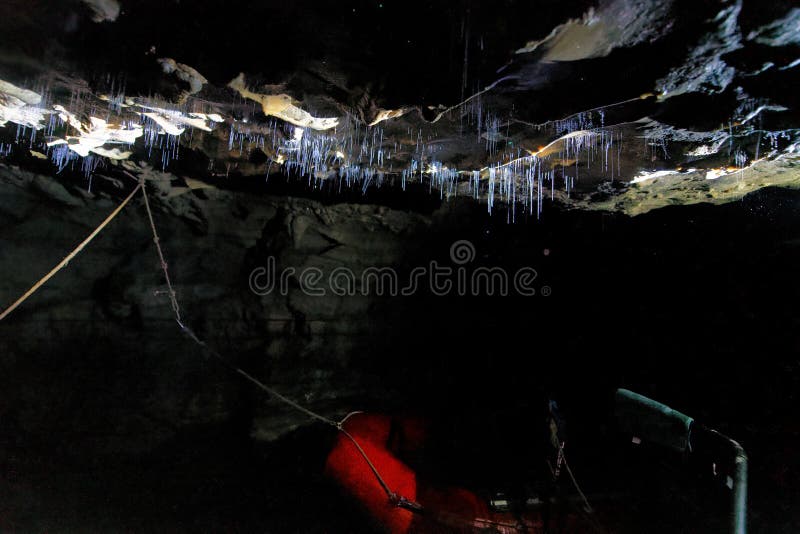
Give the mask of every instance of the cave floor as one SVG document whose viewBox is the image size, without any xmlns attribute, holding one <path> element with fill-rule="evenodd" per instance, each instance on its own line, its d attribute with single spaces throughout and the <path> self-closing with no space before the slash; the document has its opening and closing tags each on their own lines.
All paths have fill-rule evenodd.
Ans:
<svg viewBox="0 0 800 534">
<path fill-rule="evenodd" d="M 381 532 L 377 527 L 322 474 L 326 448 L 332 442 L 329 429 L 314 425 L 302 428 L 274 443 L 266 444 L 242 437 L 228 425 L 213 425 L 184 432 L 155 451 L 136 456 L 96 456 L 89 458 L 74 451 L 56 457 L 45 443 L 23 448 L 19 444 L 5 447 L 0 482 L 0 531 L 12 533 L 56 532 L 61 533 L 178 532 Z M 590 447 L 578 448 L 587 438 L 576 428 L 570 460 L 589 498 L 604 517 L 603 527 L 609 532 L 725 532 L 726 492 L 710 493 L 682 468 L 680 463 L 653 454 L 633 455 L 617 442 L 594 440 Z M 799 465 L 786 444 L 778 446 L 767 436 L 751 452 L 750 532 L 777 533 L 797 532 L 797 518 L 790 513 L 798 495 L 790 490 L 778 491 L 775 478 L 785 477 Z M 571 487 L 564 488 L 565 498 L 577 500 Z M 774 465 L 783 465 L 783 470 L 767 472 Z"/>
</svg>

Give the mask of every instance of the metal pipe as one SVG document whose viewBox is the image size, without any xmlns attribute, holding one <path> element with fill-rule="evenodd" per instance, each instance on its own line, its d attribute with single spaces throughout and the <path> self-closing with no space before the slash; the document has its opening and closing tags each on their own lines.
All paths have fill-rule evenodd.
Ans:
<svg viewBox="0 0 800 534">
<path fill-rule="evenodd" d="M 687 416 L 649 398 L 625 389 L 619 389 L 616 393 L 616 415 L 623 430 L 646 440 L 684 452 L 707 452 L 711 450 L 724 451 L 725 456 L 729 456 L 732 468 L 731 474 L 732 484 L 730 531 L 733 534 L 747 534 L 747 482 L 748 460 L 746 453 L 739 443 L 715 430 L 705 427 Z"/>
<path fill-rule="evenodd" d="M 731 501 L 731 534 L 746 534 L 747 530 L 747 507 L 748 459 L 746 453 L 739 443 L 715 430 L 707 428 L 703 429 L 723 440 L 730 446 L 732 455 L 733 467 L 732 479 L 733 481 Z"/>
</svg>

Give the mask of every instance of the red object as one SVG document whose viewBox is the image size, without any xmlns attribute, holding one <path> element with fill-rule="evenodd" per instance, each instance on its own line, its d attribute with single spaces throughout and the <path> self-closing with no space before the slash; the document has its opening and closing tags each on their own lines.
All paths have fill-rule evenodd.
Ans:
<svg viewBox="0 0 800 534">
<path fill-rule="evenodd" d="M 372 516 L 392 533 L 400 533 L 409 532 L 413 519 L 413 512 L 398 507 L 392 503 L 364 458 L 350 439 L 340 433 L 326 463 L 326 473 L 337 481 L 356 499 L 365 506 Z M 347 420 L 344 427 L 358 443 L 388 485 L 397 494 L 413 502 L 417 499 L 416 473 L 404 464 L 389 451 L 388 446 L 391 423 L 390 417 L 379 415 L 357 414 Z"/>
<path fill-rule="evenodd" d="M 399 458 L 420 451 L 424 445 L 427 435 L 425 422 L 421 419 L 369 414 L 356 414 L 346 421 L 345 429 L 359 443 L 390 489 L 398 496 L 419 504 L 424 508 L 421 513 L 402 508 L 393 503 L 365 460 L 350 439 L 341 433 L 326 461 L 326 474 L 334 479 L 353 497 L 364 506 L 371 516 L 393 534 L 416 532 L 472 532 L 490 529 L 494 532 L 517 532 L 518 519 L 509 514 L 490 511 L 483 499 L 467 489 L 456 487 L 430 486 Z M 527 533 L 541 530 L 542 524 L 537 514 L 524 520 Z"/>
</svg>

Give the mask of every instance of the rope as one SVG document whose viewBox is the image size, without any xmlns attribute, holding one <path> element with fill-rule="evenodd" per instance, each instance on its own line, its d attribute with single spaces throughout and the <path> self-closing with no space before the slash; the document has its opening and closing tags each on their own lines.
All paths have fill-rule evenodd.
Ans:
<svg viewBox="0 0 800 534">
<path fill-rule="evenodd" d="M 580 487 L 567 461 L 566 456 L 563 451 L 563 442 L 559 450 L 559 457 L 560 461 L 564 466 L 570 478 L 572 483 L 584 505 L 582 510 L 585 514 L 585 518 L 593 525 L 598 532 L 606 532 L 602 525 L 597 520 L 594 514 L 594 510 L 590 504 L 586 496 Z M 557 480 L 559 472 L 559 467 L 554 468 L 548 459 L 546 463 L 554 479 Z"/>
<path fill-rule="evenodd" d="M 587 498 L 581 489 L 575 477 L 574 476 L 565 456 L 564 457 L 562 452 L 563 463 L 570 478 L 576 490 L 584 503 L 586 512 L 592 514 L 594 513 L 593 509 L 590 504 Z"/>
<path fill-rule="evenodd" d="M 352 442 L 368 465 L 390 500 L 394 504 L 399 504 L 402 502 L 411 502 L 402 497 L 398 497 L 398 495 L 390 489 L 366 453 L 355 438 L 340 425 L 337 425 L 338 430 L 342 433 Z M 416 505 L 420 510 L 422 506 Z"/>
<path fill-rule="evenodd" d="M 138 191 L 142 186 L 140 182 L 113 212 L 85 239 L 69 254 L 57 265 L 0 314 L 0 320 L 4 319 L 13 311 L 26 300 L 59 271 L 63 268 L 79 253 L 115 218 Z"/>
<path fill-rule="evenodd" d="M 334 427 L 351 441 L 367 464 L 392 504 L 417 511 L 421 511 L 422 507 L 418 504 L 408 500 L 392 491 L 376 467 L 358 442 L 343 426 L 350 417 L 361 412 L 351 412 L 338 422 L 317 413 L 288 398 L 232 363 L 195 334 L 181 319 L 180 308 L 175 291 L 168 273 L 168 265 L 165 259 L 144 183 L 144 176 L 137 179 L 126 171 L 122 171 L 125 175 L 139 182 L 137 189 L 141 188 L 147 214 L 161 266 L 168 289 L 168 293 L 177 324 L 195 343 L 213 356 L 225 366 L 257 387 L 285 404 L 314 419 Z"/>
<path fill-rule="evenodd" d="M 142 191 L 147 214 L 153 235 L 153 240 L 155 244 L 168 289 L 171 303 L 178 324 L 182 324 L 181 321 L 180 308 L 168 272 L 168 267 L 160 243 L 160 239 L 157 232 L 145 187 L 144 175 L 138 181 Z M 124 171 L 125 174 L 133 178 L 133 176 Z"/>
<path fill-rule="evenodd" d="M 547 460 L 547 464 L 555 481 L 557 481 L 560 475 L 562 465 L 564 466 L 570 478 L 573 485 L 584 504 L 584 508 L 587 513 L 592 514 L 594 513 L 593 509 L 578 483 L 568 463 L 564 450 L 565 446 L 565 442 L 563 440 L 559 445 L 557 455 L 555 468 L 554 469 Z"/>
<path fill-rule="evenodd" d="M 166 282 L 170 301 L 177 324 L 194 342 L 231 370 L 244 378 L 258 388 L 298 411 L 314 419 L 334 427 L 351 441 L 370 469 L 392 504 L 416 512 L 424 511 L 422 506 L 393 492 L 360 444 L 343 426 L 350 417 L 362 412 L 357 411 L 349 413 L 338 422 L 317 413 L 288 398 L 229 361 L 217 351 L 210 347 L 183 323 L 175 289 L 169 276 L 168 267 L 161 245 L 145 186 L 144 176 L 138 179 L 127 171 L 122 171 L 125 175 L 138 182 L 136 186 L 112 213 L 68 255 L 64 259 L 0 314 L 0 320 L 4 319 L 74 258 L 115 218 L 137 193 L 141 189 L 149 222 L 160 263 Z M 562 452 L 563 463 L 576 489 L 586 505 L 586 510 L 591 513 L 592 508 L 579 486 Z"/>
<path fill-rule="evenodd" d="M 275 397 L 284 403 L 305 414 L 326 424 L 336 427 L 339 423 L 327 418 L 312 411 L 286 397 L 257 379 L 242 369 L 230 363 L 227 359 L 214 349 L 210 347 L 202 340 L 188 327 L 180 321 L 177 321 L 179 326 L 189 337 L 233 372 L 237 373 L 260 389 Z"/>
</svg>

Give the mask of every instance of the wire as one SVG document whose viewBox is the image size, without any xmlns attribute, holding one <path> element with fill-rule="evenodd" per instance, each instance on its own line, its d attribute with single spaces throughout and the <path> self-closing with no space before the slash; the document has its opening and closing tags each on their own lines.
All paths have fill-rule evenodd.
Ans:
<svg viewBox="0 0 800 534">
<path fill-rule="evenodd" d="M 581 489 L 575 477 L 574 476 L 565 456 L 562 451 L 562 457 L 563 463 L 570 478 L 576 490 L 583 501 L 585 506 L 585 510 L 589 513 L 594 513 L 592 508 L 587 498 Z"/>
<path fill-rule="evenodd" d="M 102 223 L 56 266 L 0 314 L 0 320 L 4 319 L 13 311 L 26 300 L 59 271 L 63 268 L 95 238 L 122 210 L 138 191 L 142 186 L 140 182 L 122 202 Z"/>
<path fill-rule="evenodd" d="M 143 175 L 137 178 L 126 171 L 122 172 L 127 176 L 139 182 L 137 189 L 141 189 L 143 196 L 148 219 L 167 287 L 170 300 L 177 323 L 181 329 L 196 343 L 232 371 L 238 374 L 257 387 L 287 405 L 312 418 L 334 427 L 353 443 L 360 455 L 366 462 L 376 479 L 388 497 L 390 502 L 419 512 L 423 509 L 418 503 L 408 500 L 392 491 L 374 464 L 355 438 L 344 428 L 344 424 L 351 416 L 361 412 L 351 412 L 338 422 L 317 413 L 283 395 L 234 364 L 217 351 L 209 346 L 201 339 L 187 326 L 182 321 L 178 300 L 168 272 L 168 266 L 164 255 L 148 198 Z"/>
</svg>

